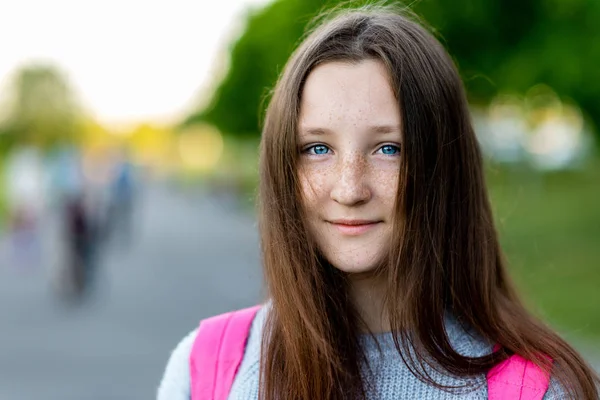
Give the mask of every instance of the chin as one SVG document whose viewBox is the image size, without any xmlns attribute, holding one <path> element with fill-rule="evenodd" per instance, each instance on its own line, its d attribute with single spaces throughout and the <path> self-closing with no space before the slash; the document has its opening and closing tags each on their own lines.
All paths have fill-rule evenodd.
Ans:
<svg viewBox="0 0 600 400">
<path fill-rule="evenodd" d="M 342 257 L 328 257 L 332 266 L 341 271 L 350 274 L 357 274 L 369 272 L 375 270 L 378 264 L 374 260 L 378 258 L 374 257 L 371 257 L 363 259 L 357 258 L 353 258 L 349 259 Z"/>
</svg>

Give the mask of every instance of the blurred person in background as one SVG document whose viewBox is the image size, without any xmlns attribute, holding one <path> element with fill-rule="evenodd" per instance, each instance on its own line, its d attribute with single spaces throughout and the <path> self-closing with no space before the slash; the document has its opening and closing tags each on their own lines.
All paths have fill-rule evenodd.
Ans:
<svg viewBox="0 0 600 400">
<path fill-rule="evenodd" d="M 94 250 L 94 234 L 93 225 L 85 206 L 85 200 L 83 194 L 71 196 L 66 200 L 64 214 L 67 248 L 67 272 L 68 282 L 73 294 L 80 297 L 90 285 L 93 272 Z"/>
<path fill-rule="evenodd" d="M 42 241 L 42 234 L 41 229 L 43 213 L 45 205 L 45 189 L 42 157 L 37 149 L 27 146 L 23 146 L 15 149 L 10 153 L 6 161 L 5 178 L 7 202 L 8 203 L 9 239 L 11 246 L 11 264 L 17 268 L 30 268 L 39 266 L 41 261 Z"/>
<path fill-rule="evenodd" d="M 373 6 L 357 10 L 345 10 L 324 22 L 303 41 L 288 62 L 276 86 L 267 111 L 261 139 L 260 178 L 260 220 L 262 259 L 268 291 L 267 304 L 205 320 L 178 344 L 171 356 L 157 394 L 160 400 L 202 399 L 211 390 L 234 399 L 429 399 L 472 398 L 523 399 L 598 399 L 598 378 L 580 354 L 524 307 L 508 274 L 496 230 L 485 183 L 481 153 L 471 123 L 463 85 L 452 60 L 437 40 L 419 24 L 393 9 Z M 229 337 L 236 357 L 220 360 Z M 511 377 L 494 379 L 506 369 L 511 370 Z M 217 369 L 221 360 L 226 369 Z"/>
<path fill-rule="evenodd" d="M 112 205 L 113 187 L 113 166 L 109 156 L 104 152 L 99 152 L 95 154 L 89 154 L 85 157 L 83 170 L 84 184 L 84 201 L 87 217 L 93 227 L 95 238 L 95 243 L 94 247 L 98 250 L 104 247 L 108 233 L 110 222 L 110 214 Z"/>
<path fill-rule="evenodd" d="M 101 206 L 100 202 L 101 198 L 97 183 L 92 181 L 93 175 L 90 171 L 86 171 L 84 167 L 85 162 L 83 153 L 77 148 L 70 147 L 62 149 L 55 154 L 51 162 L 53 198 L 60 228 L 59 234 L 62 239 L 63 256 L 58 266 L 59 286 L 63 293 L 79 298 L 92 286 L 98 259 L 100 231 L 103 221 L 99 210 Z"/>
<path fill-rule="evenodd" d="M 109 183 L 108 208 L 106 219 L 105 234 L 110 241 L 117 242 L 119 246 L 127 247 L 133 238 L 134 222 L 137 189 L 136 174 L 135 168 L 126 150 L 122 149 L 114 159 L 112 176 Z"/>
</svg>

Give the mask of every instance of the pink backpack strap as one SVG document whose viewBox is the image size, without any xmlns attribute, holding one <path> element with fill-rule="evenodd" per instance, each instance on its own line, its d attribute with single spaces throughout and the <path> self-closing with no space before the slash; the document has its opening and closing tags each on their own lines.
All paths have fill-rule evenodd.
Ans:
<svg viewBox="0 0 600 400">
<path fill-rule="evenodd" d="M 260 306 L 248 308 L 223 314 L 201 321 L 190 355 L 190 373 L 191 383 L 190 388 L 192 400 L 226 400 L 243 357 L 250 327 L 253 320 Z"/>
<path fill-rule="evenodd" d="M 520 356 L 515 354 L 497 365 L 490 370 L 487 375 L 488 391 L 488 399 L 493 400 L 542 400 L 549 386 L 550 376 L 534 363 L 525 359 Z M 494 350 L 497 350 L 497 345 Z"/>
</svg>

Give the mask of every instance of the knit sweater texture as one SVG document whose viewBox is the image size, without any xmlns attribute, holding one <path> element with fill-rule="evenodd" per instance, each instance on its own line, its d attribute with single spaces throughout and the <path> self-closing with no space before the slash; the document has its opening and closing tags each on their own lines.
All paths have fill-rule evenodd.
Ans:
<svg viewBox="0 0 600 400">
<path fill-rule="evenodd" d="M 361 337 L 361 342 L 369 363 L 362 366 L 363 376 L 368 383 L 367 392 L 368 400 L 411 400 L 415 399 L 426 400 L 450 400 L 454 399 L 483 400 L 487 399 L 487 384 L 485 375 L 468 378 L 461 378 L 429 370 L 436 382 L 445 386 L 467 386 L 466 388 L 450 391 L 440 389 L 421 381 L 412 374 L 395 347 L 390 333 L 384 333 L 373 336 L 365 335 Z M 268 307 L 261 307 L 252 323 L 243 359 L 236 376 L 228 400 L 258 400 L 258 386 L 260 366 L 260 353 L 262 333 Z M 172 352 L 158 390 L 157 400 L 190 400 L 190 380 L 189 357 L 198 330 L 194 330 L 185 337 Z M 474 357 L 490 353 L 493 347 L 473 331 L 464 329 L 452 316 L 446 316 L 445 321 L 447 334 L 454 349 L 462 355 Z M 543 399 L 548 400 L 566 399 L 564 393 L 556 380 L 551 379 L 549 388 Z"/>
</svg>

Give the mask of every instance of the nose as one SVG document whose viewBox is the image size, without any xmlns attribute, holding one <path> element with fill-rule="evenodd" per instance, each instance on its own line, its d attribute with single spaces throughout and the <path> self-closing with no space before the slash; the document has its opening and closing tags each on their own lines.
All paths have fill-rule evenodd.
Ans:
<svg viewBox="0 0 600 400">
<path fill-rule="evenodd" d="M 367 169 L 367 163 L 363 156 L 350 156 L 341 162 L 337 169 L 337 173 L 334 178 L 335 180 L 330 195 L 333 200 L 341 205 L 350 206 L 356 206 L 368 202 L 371 198 L 372 194 L 368 184 Z"/>
</svg>

